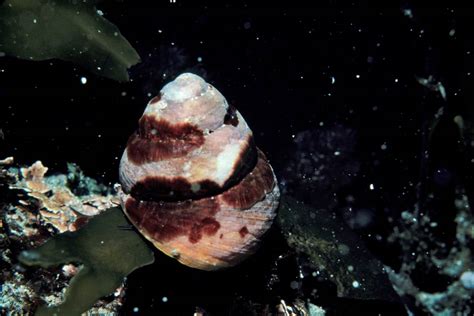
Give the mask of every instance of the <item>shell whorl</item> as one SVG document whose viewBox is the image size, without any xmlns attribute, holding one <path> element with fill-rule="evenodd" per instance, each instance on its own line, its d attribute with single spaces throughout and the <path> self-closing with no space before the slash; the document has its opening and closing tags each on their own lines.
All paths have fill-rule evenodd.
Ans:
<svg viewBox="0 0 474 316">
<path fill-rule="evenodd" d="M 189 266 L 209 270 L 235 265 L 255 250 L 261 237 L 270 226 L 278 204 L 279 192 L 274 174 L 263 153 L 255 146 L 250 128 L 237 110 L 229 105 L 221 93 L 197 75 L 185 73 L 163 87 L 159 95 L 149 102 L 139 122 L 139 129 L 130 136 L 120 164 L 120 180 L 123 190 L 121 196 L 125 213 L 142 234 L 162 251 Z"/>
</svg>

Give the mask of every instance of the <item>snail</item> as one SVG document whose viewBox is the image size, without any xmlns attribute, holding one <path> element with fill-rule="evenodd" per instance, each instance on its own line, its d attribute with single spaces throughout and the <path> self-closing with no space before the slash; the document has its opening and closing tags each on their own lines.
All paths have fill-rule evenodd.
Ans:
<svg viewBox="0 0 474 316">
<path fill-rule="evenodd" d="M 185 72 L 163 87 L 159 95 L 150 100 L 139 122 L 139 129 L 130 136 L 120 162 L 119 175 L 121 186 L 119 194 L 124 212 L 133 225 L 158 249 L 187 266 L 204 270 L 213 270 L 234 266 L 256 251 L 264 233 L 270 228 L 278 206 L 280 194 L 275 175 L 263 152 L 256 147 L 251 130 L 239 112 L 229 104 L 221 93 L 199 76 Z"/>
</svg>

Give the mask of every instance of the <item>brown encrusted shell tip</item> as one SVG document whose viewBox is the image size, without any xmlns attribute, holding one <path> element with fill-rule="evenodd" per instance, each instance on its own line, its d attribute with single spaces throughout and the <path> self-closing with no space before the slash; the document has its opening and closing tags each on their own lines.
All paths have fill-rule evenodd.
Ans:
<svg viewBox="0 0 474 316">
<path fill-rule="evenodd" d="M 230 106 L 220 92 L 197 75 L 185 73 L 163 87 L 159 96 L 150 101 L 139 123 L 139 128 L 129 139 L 120 163 L 120 179 L 123 190 L 120 194 L 126 215 L 139 231 L 159 249 L 188 266 L 205 270 L 212 270 L 235 265 L 255 251 L 262 236 L 271 226 L 279 200 L 279 189 L 272 169 L 264 155 L 254 144 L 252 133 L 244 119 L 236 109 Z"/>
</svg>

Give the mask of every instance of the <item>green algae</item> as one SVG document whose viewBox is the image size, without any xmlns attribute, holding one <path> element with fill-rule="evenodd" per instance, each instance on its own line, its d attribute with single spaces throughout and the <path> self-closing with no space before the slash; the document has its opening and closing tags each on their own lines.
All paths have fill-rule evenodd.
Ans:
<svg viewBox="0 0 474 316">
<path fill-rule="evenodd" d="M 283 196 L 281 201 L 277 219 L 279 225 L 288 242 L 289 246 L 308 257 L 314 268 L 318 270 L 320 277 L 337 285 L 337 296 L 358 299 L 376 299 L 392 301 L 397 299 L 383 266 L 368 250 L 361 239 L 333 214 L 327 211 L 310 207 L 290 197 Z"/>
<path fill-rule="evenodd" d="M 31 266 L 40 266 L 44 268 L 70 263 L 78 263 L 82 265 L 78 274 L 74 276 L 65 294 L 65 300 L 61 305 L 52 307 L 41 306 L 37 311 L 35 315 L 79 315 L 87 310 L 100 298 L 111 293 L 121 285 L 125 277 L 137 268 L 150 264 L 154 261 L 153 253 L 140 236 L 134 230 L 126 229 L 129 225 L 120 208 L 112 208 L 91 219 L 86 226 L 75 232 L 68 232 L 55 236 L 36 249 L 25 251 L 20 254 L 19 259 L 23 264 Z"/>
<path fill-rule="evenodd" d="M 140 61 L 139 55 L 126 39 L 121 35 L 119 29 L 103 17 L 95 6 L 95 1 L 78 1 L 56 0 L 47 1 L 31 0 L 6 0 L 0 7 L 0 52 L 7 55 L 23 59 L 38 61 L 56 58 L 78 64 L 99 75 L 120 81 L 128 81 L 127 69 Z"/>
</svg>

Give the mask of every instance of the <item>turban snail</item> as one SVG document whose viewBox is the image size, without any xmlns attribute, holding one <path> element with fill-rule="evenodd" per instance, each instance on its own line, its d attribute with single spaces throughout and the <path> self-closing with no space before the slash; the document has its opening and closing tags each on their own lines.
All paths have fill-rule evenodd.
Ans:
<svg viewBox="0 0 474 316">
<path fill-rule="evenodd" d="M 119 193 L 125 214 L 136 228 L 161 251 L 190 267 L 206 270 L 212 270 L 233 266 L 255 251 L 262 236 L 271 226 L 279 200 L 280 193 L 274 173 L 265 156 L 254 144 L 252 132 L 239 112 L 227 102 L 222 94 L 199 76 L 185 72 L 163 87 L 159 95 L 150 100 L 139 122 L 139 129 L 130 136 L 120 163 L 119 175 L 122 188 Z"/>
</svg>

